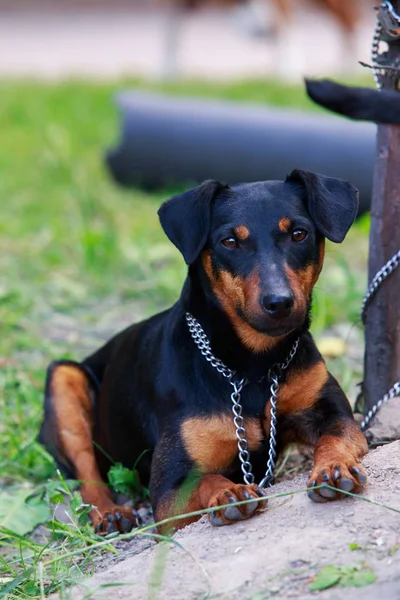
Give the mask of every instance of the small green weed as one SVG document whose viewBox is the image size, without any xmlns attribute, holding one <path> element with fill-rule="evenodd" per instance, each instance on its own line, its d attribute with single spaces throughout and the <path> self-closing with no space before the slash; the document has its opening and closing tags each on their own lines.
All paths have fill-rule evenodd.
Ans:
<svg viewBox="0 0 400 600">
<path fill-rule="evenodd" d="M 323 568 L 310 585 L 310 590 L 313 591 L 325 590 L 331 587 L 339 585 L 343 587 L 362 587 L 375 582 L 376 576 L 372 569 L 364 563 L 360 565 L 346 566 L 339 567 L 333 565 L 329 565 Z"/>
<path fill-rule="evenodd" d="M 349 550 L 352 551 L 361 550 L 364 548 L 356 543 L 350 543 L 349 546 Z"/>
<path fill-rule="evenodd" d="M 99 555 L 98 545 L 100 538 L 94 534 L 88 518 L 89 506 L 83 504 L 79 493 L 71 490 L 72 486 L 62 480 L 58 482 L 51 481 L 32 489 L 4 492 L 0 493 L 0 581 L 6 585 L 0 587 L 0 598 L 7 594 L 8 600 L 31 598 L 42 598 L 46 595 L 58 590 L 62 590 L 81 578 L 84 572 L 93 569 L 95 557 Z M 54 507 L 52 502 L 65 505 L 65 494 L 70 502 L 63 512 L 66 522 L 62 522 L 53 516 Z M 37 530 L 33 539 L 25 535 L 41 523 L 46 523 L 43 528 Z M 113 547 L 108 541 L 106 550 L 114 552 Z"/>
<path fill-rule="evenodd" d="M 50 511 L 48 505 L 44 500 L 45 491 L 43 487 L 40 489 L 25 489 L 27 488 L 7 489 L 0 493 L 0 528 L 13 532 L 21 536 L 31 532 L 35 527 L 49 520 L 50 516 Z"/>
<path fill-rule="evenodd" d="M 141 485 L 137 471 L 135 468 L 131 469 L 126 469 L 121 463 L 117 463 L 111 467 L 108 473 L 108 479 L 111 487 L 117 492 L 123 494 L 128 497 L 133 499 L 133 503 L 139 499 L 149 497 L 149 489 Z"/>
</svg>

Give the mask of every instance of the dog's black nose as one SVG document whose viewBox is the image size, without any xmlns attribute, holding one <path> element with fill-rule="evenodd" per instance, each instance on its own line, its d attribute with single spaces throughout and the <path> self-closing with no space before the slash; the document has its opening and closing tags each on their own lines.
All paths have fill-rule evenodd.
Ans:
<svg viewBox="0 0 400 600">
<path fill-rule="evenodd" d="M 272 318 L 277 319 L 281 319 L 286 317 L 290 314 L 294 304 L 294 300 L 293 296 L 286 296 L 268 295 L 263 298 L 263 306 L 266 311 Z"/>
</svg>

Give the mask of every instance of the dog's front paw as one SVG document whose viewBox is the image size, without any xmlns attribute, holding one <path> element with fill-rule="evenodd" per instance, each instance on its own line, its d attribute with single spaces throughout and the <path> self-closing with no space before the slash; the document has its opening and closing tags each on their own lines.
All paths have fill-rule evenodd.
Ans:
<svg viewBox="0 0 400 600">
<path fill-rule="evenodd" d="M 227 525 L 250 517 L 256 512 L 266 507 L 266 501 L 260 501 L 260 498 L 266 496 L 266 492 L 256 485 L 232 484 L 232 485 L 226 489 L 221 491 L 211 498 L 208 508 L 215 508 L 209 515 L 210 521 L 212 525 L 217 526 Z M 239 501 L 249 500 L 254 498 L 254 501 L 237 506 L 229 506 L 225 508 L 217 508 L 228 504 L 233 504 Z"/>
<path fill-rule="evenodd" d="M 92 523 L 96 533 L 101 535 L 105 535 L 116 532 L 123 533 L 129 533 L 134 528 L 140 526 L 141 519 L 134 509 L 123 506 L 113 505 L 102 511 L 93 508 L 91 512 Z"/>
<path fill-rule="evenodd" d="M 367 480 L 365 472 L 359 464 L 351 462 L 346 462 L 342 461 L 334 464 L 323 465 L 319 464 L 315 466 L 310 476 L 308 484 L 308 488 L 314 488 L 321 485 L 328 485 L 347 492 L 359 493 Z M 323 502 L 335 499 L 345 495 L 327 487 L 323 487 L 318 489 L 309 489 L 308 494 L 309 498 L 315 502 Z"/>
</svg>

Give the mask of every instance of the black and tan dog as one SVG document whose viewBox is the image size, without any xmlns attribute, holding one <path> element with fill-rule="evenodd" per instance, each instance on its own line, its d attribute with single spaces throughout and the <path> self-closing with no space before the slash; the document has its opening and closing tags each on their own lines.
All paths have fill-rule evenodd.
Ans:
<svg viewBox="0 0 400 600">
<path fill-rule="evenodd" d="M 56 361 L 49 367 L 46 387 L 45 416 L 40 438 L 66 472 L 80 481 L 83 500 L 93 506 L 92 519 L 98 531 L 129 530 L 137 521 L 132 509 L 115 505 L 108 487 L 103 483 L 110 466 L 107 455 L 131 468 L 138 456 L 147 450 L 137 467 L 143 484 L 149 484 L 156 521 L 175 514 L 215 507 L 211 520 L 215 524 L 225 524 L 250 516 L 265 504 L 258 499 L 265 493 L 256 485 L 243 485 L 230 396 L 232 390 L 228 381 L 206 361 L 190 335 L 185 316 L 188 311 L 198 320 L 209 339 L 214 355 L 248 381 L 242 392 L 243 413 L 253 469 L 257 482 L 263 476 L 267 461 L 270 420 L 268 368 L 286 359 L 296 339 L 300 337 L 298 351 L 282 377 L 279 394 L 277 420 L 279 450 L 292 441 L 314 446 L 314 466 L 308 483 L 313 487 L 324 483 L 349 491 L 358 492 L 367 479 L 358 461 L 368 451 L 365 439 L 353 419 L 351 408 L 337 381 L 329 374 L 308 330 L 312 290 L 323 266 L 325 237 L 334 242 L 342 242 L 357 213 L 358 193 L 349 183 L 296 169 L 284 182 L 272 181 L 229 186 L 211 180 L 164 203 L 158 214 L 168 238 L 178 247 L 190 269 L 179 300 L 173 307 L 118 334 L 95 353 L 79 363 L 66 360 Z M 326 501 L 341 495 L 326 487 L 308 493 L 313 501 Z M 198 475 L 197 485 L 186 498 L 178 490 L 193 471 Z M 254 497 L 254 503 L 230 510 L 217 506 Z"/>
</svg>

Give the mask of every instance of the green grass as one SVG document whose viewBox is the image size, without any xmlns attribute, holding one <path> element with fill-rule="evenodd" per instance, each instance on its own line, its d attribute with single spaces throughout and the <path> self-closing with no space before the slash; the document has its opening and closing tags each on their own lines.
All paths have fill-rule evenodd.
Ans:
<svg viewBox="0 0 400 600">
<path fill-rule="evenodd" d="M 55 475 L 54 463 L 36 441 L 42 410 L 42 397 L 45 367 L 50 360 L 63 356 L 83 357 L 114 331 L 173 302 L 178 296 L 186 272 L 182 259 L 163 234 L 156 213 L 159 204 L 172 190 L 150 194 L 138 189 L 126 190 L 115 187 L 103 165 L 102 152 L 116 140 L 119 125 L 117 113 L 112 100 L 113 94 L 128 84 L 138 86 L 138 82 L 93 83 L 69 82 L 54 84 L 2 81 L 0 87 L 1 142 L 0 163 L 0 485 L 41 485 Z M 365 268 L 368 224 L 366 217 L 355 226 L 348 239 L 342 246 L 328 245 L 325 269 L 316 289 L 314 331 L 319 336 L 336 323 L 356 323 L 366 280 Z M 252 81 L 217 85 L 198 82 L 184 82 L 161 85 L 147 84 L 147 88 L 174 93 L 264 103 L 315 110 L 300 86 L 285 86 L 271 82 Z M 75 535 L 57 532 L 45 551 L 47 559 L 70 552 L 72 548 L 82 547 L 82 554 L 65 573 L 46 571 L 46 591 L 54 589 L 57 579 L 69 581 L 83 569 L 84 546 L 75 527 Z M 21 556 L 28 552 L 30 565 L 38 565 L 41 545 L 24 540 L 20 558 L 4 559 L 11 548 L 20 549 L 22 541 L 0 530 L 0 577 L 15 577 L 26 572 Z M 41 598 L 40 584 L 31 572 L 8 598 Z M 333 365 L 349 383 L 354 380 L 354 369 L 347 367 L 345 360 L 339 359 Z"/>
</svg>

